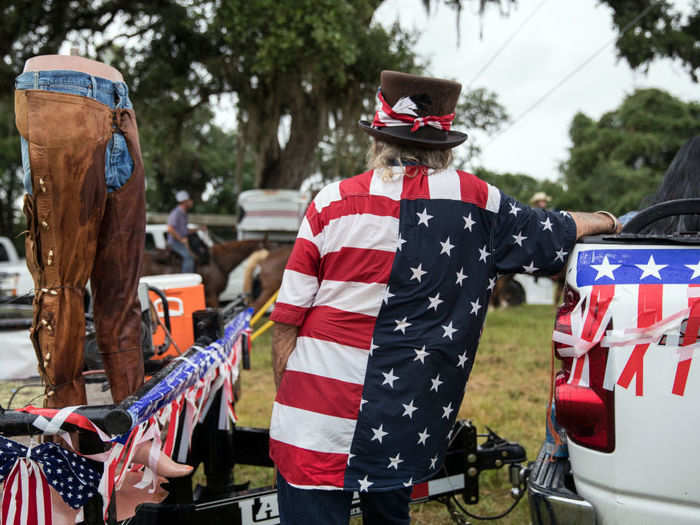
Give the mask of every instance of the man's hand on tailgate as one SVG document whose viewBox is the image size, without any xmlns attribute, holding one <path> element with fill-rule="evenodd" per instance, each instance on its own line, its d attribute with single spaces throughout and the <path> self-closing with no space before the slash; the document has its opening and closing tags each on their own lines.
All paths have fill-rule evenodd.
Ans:
<svg viewBox="0 0 700 525">
<path fill-rule="evenodd" d="M 620 233 L 622 227 L 621 223 L 611 213 L 599 211 L 594 213 L 578 212 L 569 212 L 576 223 L 576 236 L 577 240 L 587 235 Z"/>
</svg>

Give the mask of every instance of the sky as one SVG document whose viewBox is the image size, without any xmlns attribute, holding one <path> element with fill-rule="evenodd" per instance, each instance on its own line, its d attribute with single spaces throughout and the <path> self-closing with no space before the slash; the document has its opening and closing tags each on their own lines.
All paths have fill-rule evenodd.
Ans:
<svg viewBox="0 0 700 525">
<path fill-rule="evenodd" d="M 477 77 L 472 87 L 484 87 L 495 92 L 513 121 L 541 97 L 608 42 L 609 46 L 535 108 L 496 137 L 474 134 L 483 151 L 479 158 L 472 159 L 467 168 L 482 166 L 493 171 L 524 173 L 539 179 L 555 180 L 559 175 L 559 164 L 568 157 L 568 128 L 575 114 L 580 111 L 595 119 L 615 108 L 637 88 L 659 87 L 686 101 L 700 99 L 700 86 L 692 82 L 680 64 L 667 59 L 655 62 L 647 73 L 632 71 L 625 62 L 617 58 L 613 40 L 617 33 L 613 30 L 611 10 L 594 0 L 519 0 L 506 18 L 495 8 L 488 9 L 480 22 L 474 1 L 463 10 L 461 18 L 461 39 L 458 46 L 455 10 L 435 2 L 429 17 L 420 0 L 388 0 L 375 12 L 375 20 L 389 25 L 398 19 L 404 28 L 414 30 L 420 35 L 415 50 L 422 59 L 429 61 L 428 75 L 456 79 L 466 89 L 482 68 L 517 30 L 516 35 L 482 74 Z M 690 4 L 688 0 L 673 2 L 683 10 Z M 480 39 L 480 25 L 484 31 Z"/>
</svg>

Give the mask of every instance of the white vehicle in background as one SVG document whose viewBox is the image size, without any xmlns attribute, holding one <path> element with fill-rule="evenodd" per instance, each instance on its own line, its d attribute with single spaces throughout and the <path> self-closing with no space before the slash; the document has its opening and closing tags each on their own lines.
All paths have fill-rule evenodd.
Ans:
<svg viewBox="0 0 700 525">
<path fill-rule="evenodd" d="M 33 293 L 34 284 L 30 273 L 26 265 L 25 259 L 19 257 L 10 239 L 6 237 L 0 237 L 0 297 L 7 299 L 10 298 L 18 298 Z M 28 302 L 31 302 L 31 298 L 27 298 Z"/>
<path fill-rule="evenodd" d="M 239 220 L 237 227 L 238 240 L 257 239 L 266 239 L 272 242 L 294 242 L 309 201 L 308 193 L 297 190 L 266 190 L 249 190 L 240 193 L 238 201 L 242 216 Z"/>
<path fill-rule="evenodd" d="M 641 227 L 669 215 L 700 214 L 700 198 L 661 203 L 639 213 L 619 235 L 582 238 L 569 257 L 563 303 L 558 310 L 553 338 L 562 369 L 555 375 L 553 429 L 563 438 L 565 446 L 558 446 L 551 432 L 529 472 L 528 487 L 532 524 L 626 525 L 653 524 L 691 525 L 700 523 L 700 456 L 697 449 L 700 424 L 700 362 L 692 363 L 700 328 L 700 232 L 666 235 L 639 234 Z"/>
</svg>

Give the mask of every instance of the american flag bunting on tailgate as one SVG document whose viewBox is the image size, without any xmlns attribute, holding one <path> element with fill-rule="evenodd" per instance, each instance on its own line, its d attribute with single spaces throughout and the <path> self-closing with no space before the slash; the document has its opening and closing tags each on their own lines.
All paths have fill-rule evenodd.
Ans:
<svg viewBox="0 0 700 525">
<path fill-rule="evenodd" d="M 274 406 L 270 430 L 270 454 L 285 479 L 295 487 L 375 491 L 408 487 L 431 477 L 440 468 L 474 359 L 490 295 L 499 273 L 555 273 L 561 269 L 575 240 L 575 224 L 568 214 L 528 208 L 469 173 L 450 169 L 430 174 L 425 167 L 408 167 L 406 177 L 399 167 L 388 181 L 371 171 L 325 187 L 309 206 L 287 267 L 272 320 L 300 327 L 295 349 L 290 356 Z"/>
<path fill-rule="evenodd" d="M 700 249 L 644 248 L 615 249 L 612 245 L 610 249 L 584 250 L 578 253 L 576 282 L 581 294 L 581 300 L 590 302 L 583 322 L 598 328 L 607 308 L 614 331 L 601 341 L 601 346 L 611 346 L 609 352 L 616 352 L 621 356 L 607 360 L 604 385 L 608 390 L 617 385 L 624 388 L 633 388 L 637 396 L 644 395 L 645 357 L 651 346 L 661 343 L 668 348 L 676 348 L 678 356 L 673 382 L 669 387 L 672 393 L 678 395 L 684 394 L 700 324 L 700 297 L 694 289 L 700 287 Z M 575 359 L 569 382 L 588 387 L 586 379 L 589 354 Z M 601 297 L 604 301 L 603 308 L 597 308 Z M 616 342 L 615 334 L 623 338 Z"/>
</svg>

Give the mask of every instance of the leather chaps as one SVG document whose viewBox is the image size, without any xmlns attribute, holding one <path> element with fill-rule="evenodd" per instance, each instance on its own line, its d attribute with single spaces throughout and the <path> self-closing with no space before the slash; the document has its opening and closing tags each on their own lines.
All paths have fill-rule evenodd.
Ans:
<svg viewBox="0 0 700 525">
<path fill-rule="evenodd" d="M 90 277 L 98 344 L 115 404 L 142 386 L 144 372 L 141 345 L 141 320 L 137 290 L 144 248 L 145 216 L 145 180 L 135 115 L 132 109 L 112 109 L 93 99 L 77 95 L 37 90 L 15 91 L 16 127 L 29 144 L 33 195 L 25 195 L 24 210 L 28 227 L 26 239 L 26 260 L 35 284 L 33 325 L 30 334 L 46 389 L 45 406 L 51 408 L 87 404 L 82 373 L 85 335 L 84 304 L 84 289 Z M 105 151 L 112 132 L 123 133 L 135 167 L 128 181 L 116 191 L 108 192 L 105 181 Z"/>
</svg>

